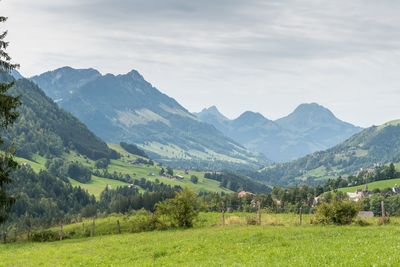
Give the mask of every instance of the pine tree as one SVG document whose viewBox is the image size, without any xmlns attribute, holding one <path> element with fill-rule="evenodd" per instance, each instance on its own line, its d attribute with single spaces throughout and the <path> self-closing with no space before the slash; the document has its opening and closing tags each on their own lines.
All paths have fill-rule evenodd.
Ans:
<svg viewBox="0 0 400 267">
<path fill-rule="evenodd" d="M 17 168 L 17 164 L 13 159 L 11 151 L 6 148 L 6 151 L 0 152 L 0 224 L 4 222 L 7 218 L 7 215 L 15 199 L 8 195 L 6 189 L 6 185 L 11 183 L 11 177 L 10 179 L 11 172 Z M 19 106 L 20 102 L 18 97 L 14 97 L 7 94 L 8 90 L 14 85 L 14 82 L 0 82 L 0 129 L 6 129 L 17 119 L 18 115 L 15 109 Z M 0 73 L 8 72 L 9 73 L 19 66 L 11 63 L 11 58 L 5 51 L 9 44 L 4 40 L 7 35 L 7 31 L 0 33 Z M 4 23 L 8 18 L 0 16 L 0 23 Z M 3 141 L 0 135 L 0 146 L 3 147 Z"/>
</svg>

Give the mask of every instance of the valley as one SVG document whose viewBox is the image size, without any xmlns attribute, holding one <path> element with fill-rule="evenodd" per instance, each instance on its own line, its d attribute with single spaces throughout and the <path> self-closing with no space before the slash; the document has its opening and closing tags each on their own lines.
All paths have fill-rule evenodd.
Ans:
<svg viewBox="0 0 400 267">
<path fill-rule="evenodd" d="M 20 1 L 0 0 L 0 267 L 59 266 L 342 266 L 400 266 L 400 122 L 398 110 L 399 88 L 398 65 L 400 61 L 398 30 L 400 4 L 394 1 L 270 1 L 159 1 L 107 1 L 101 0 Z"/>
</svg>

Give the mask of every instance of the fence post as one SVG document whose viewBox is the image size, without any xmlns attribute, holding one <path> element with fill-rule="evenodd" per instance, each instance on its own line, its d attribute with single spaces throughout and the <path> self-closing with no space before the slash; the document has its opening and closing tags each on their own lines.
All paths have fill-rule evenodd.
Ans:
<svg viewBox="0 0 400 267">
<path fill-rule="evenodd" d="M 93 220 L 91 232 L 91 236 L 92 238 L 95 234 L 95 218 L 94 216 Z"/>
<path fill-rule="evenodd" d="M 225 207 L 224 203 L 222 203 L 222 208 L 221 210 L 222 214 L 222 218 L 221 216 L 222 220 L 222 226 L 225 226 Z"/>
<path fill-rule="evenodd" d="M 121 234 L 121 229 L 119 220 L 117 220 L 117 230 L 118 234 Z"/>
<path fill-rule="evenodd" d="M 300 217 L 300 225 L 302 225 L 302 213 L 303 207 L 301 206 L 299 211 L 300 215 L 299 213 Z"/>
<path fill-rule="evenodd" d="M 257 210 L 258 220 L 258 224 L 261 225 L 261 201 L 257 201 Z"/>
<path fill-rule="evenodd" d="M 63 224 L 61 222 L 60 231 L 60 241 L 62 241 L 64 236 Z"/>
<path fill-rule="evenodd" d="M 384 201 L 381 201 L 381 208 L 382 218 L 384 219 L 386 216 L 385 212 Z"/>
</svg>

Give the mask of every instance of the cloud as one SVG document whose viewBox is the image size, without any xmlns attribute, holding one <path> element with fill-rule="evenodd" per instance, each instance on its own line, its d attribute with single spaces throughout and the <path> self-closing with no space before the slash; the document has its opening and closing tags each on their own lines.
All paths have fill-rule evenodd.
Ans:
<svg viewBox="0 0 400 267">
<path fill-rule="evenodd" d="M 95 67 L 104 72 L 126 72 L 133 68 L 142 72 L 148 80 L 192 110 L 198 110 L 207 105 L 216 104 L 231 117 L 247 109 L 257 110 L 272 118 L 283 116 L 301 102 L 318 102 L 331 108 L 343 118 L 365 126 L 379 123 L 400 115 L 393 112 L 400 79 L 396 72 L 400 66 L 400 18 L 397 13 L 400 7 L 400 2 L 389 0 L 376 1 L 372 0 L 337 1 L 317 0 L 204 0 L 200 1 L 180 0 L 60 0 L 56 1 L 40 0 L 28 3 L 22 0 L 6 0 L 1 3 L 10 17 L 10 51 L 23 67 L 22 72 L 30 75 L 64 65 L 80 67 Z M 379 115 L 369 107 L 379 104 Z"/>
</svg>

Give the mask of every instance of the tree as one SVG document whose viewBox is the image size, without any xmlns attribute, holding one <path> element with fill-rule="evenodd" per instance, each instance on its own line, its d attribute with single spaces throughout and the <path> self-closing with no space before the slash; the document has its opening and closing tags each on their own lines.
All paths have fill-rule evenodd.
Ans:
<svg viewBox="0 0 400 267">
<path fill-rule="evenodd" d="M 171 167 L 167 167 L 167 171 L 166 171 L 168 175 L 173 176 L 174 174 L 174 172 L 172 168 Z"/>
<path fill-rule="evenodd" d="M 17 168 L 17 164 L 13 159 L 11 151 L 8 150 L 0 154 L 0 224 L 4 222 L 7 218 L 7 215 L 15 199 L 8 195 L 5 188 L 7 184 L 12 183 L 10 178 L 11 172 Z M 6 129 L 10 125 L 17 119 L 18 115 L 16 109 L 20 104 L 19 98 L 7 95 L 8 90 L 14 85 L 14 82 L 5 80 L 7 81 L 0 82 L 0 128 Z M 8 31 L 0 33 L 0 72 L 10 72 L 19 66 L 11 63 L 11 58 L 5 51 L 8 46 L 8 42 L 4 41 Z M 0 15 L 0 23 L 6 22 L 7 18 Z M 0 136 L 0 145 L 2 145 L 3 141 Z"/>
<path fill-rule="evenodd" d="M 191 178 L 191 182 L 195 184 L 199 183 L 198 182 L 198 177 L 194 175 L 192 175 Z"/>
<path fill-rule="evenodd" d="M 198 215 L 198 203 L 196 195 L 194 192 L 186 188 L 182 191 L 176 194 L 175 198 L 166 201 L 161 203 L 157 204 L 156 209 L 156 213 L 159 215 L 163 215 L 169 217 L 173 225 L 184 228 L 189 228 L 193 226 L 194 221 Z"/>
</svg>

